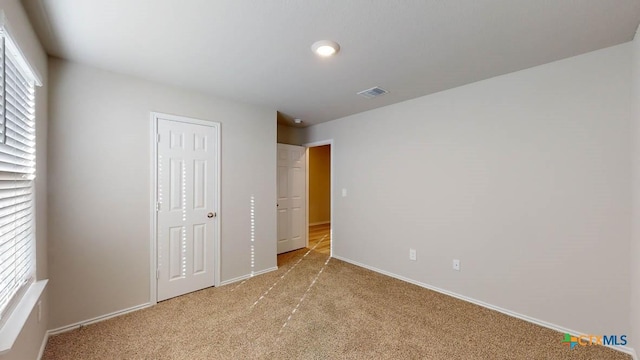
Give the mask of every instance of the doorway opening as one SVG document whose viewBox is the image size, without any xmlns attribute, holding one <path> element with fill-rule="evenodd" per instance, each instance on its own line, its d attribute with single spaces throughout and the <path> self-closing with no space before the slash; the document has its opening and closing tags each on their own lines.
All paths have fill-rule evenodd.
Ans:
<svg viewBox="0 0 640 360">
<path fill-rule="evenodd" d="M 332 255 L 332 196 L 332 146 L 331 141 L 307 144 L 307 189 L 308 193 L 307 197 L 308 201 L 307 221 L 308 227 L 308 242 L 307 247 L 323 254 Z"/>
</svg>

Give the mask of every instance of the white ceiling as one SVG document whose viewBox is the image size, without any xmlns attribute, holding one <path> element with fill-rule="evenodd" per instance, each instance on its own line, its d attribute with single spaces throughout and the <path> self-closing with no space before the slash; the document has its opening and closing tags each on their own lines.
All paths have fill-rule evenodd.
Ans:
<svg viewBox="0 0 640 360">
<path fill-rule="evenodd" d="M 65 59 L 151 80 L 199 90 L 221 97 L 271 107 L 282 113 L 280 123 L 300 117 L 306 126 L 371 109 L 632 40 L 640 19 L 640 0 L 306 0 L 22 0 L 48 53 Z M 311 43 L 323 39 L 336 40 L 342 47 L 334 58 L 319 58 L 310 51 Z M 355 93 L 374 86 L 384 87 L 391 93 L 374 99 L 362 98 Z"/>
</svg>

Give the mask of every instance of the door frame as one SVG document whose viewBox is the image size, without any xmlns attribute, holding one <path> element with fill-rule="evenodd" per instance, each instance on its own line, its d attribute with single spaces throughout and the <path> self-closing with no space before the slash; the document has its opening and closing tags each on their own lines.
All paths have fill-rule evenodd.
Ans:
<svg viewBox="0 0 640 360">
<path fill-rule="evenodd" d="M 334 217 L 334 178 L 335 174 L 334 167 L 334 143 L 333 139 L 327 139 L 303 144 L 302 146 L 306 147 L 306 219 L 305 223 L 307 234 L 306 247 L 309 247 L 309 182 L 310 178 L 309 173 L 309 148 L 327 145 L 330 145 L 331 150 L 330 155 L 330 228 L 330 236 L 331 240 L 330 253 L 330 257 L 333 257 L 334 253 L 334 244 L 335 244 L 333 235 Z"/>
<path fill-rule="evenodd" d="M 214 191 L 214 205 L 217 223 L 214 231 L 215 235 L 215 239 L 213 243 L 214 260 L 214 286 L 220 286 L 220 278 L 221 264 L 220 260 L 221 224 L 220 198 L 221 194 L 221 171 L 221 156 L 220 152 L 221 146 L 221 123 L 182 116 L 175 115 L 151 111 L 150 114 L 150 149 L 151 159 L 150 164 L 152 164 L 150 171 L 151 180 L 150 195 L 150 227 L 150 284 L 149 303 L 152 305 L 157 304 L 157 259 L 158 255 L 157 250 L 157 210 L 156 212 L 158 178 L 157 169 L 158 165 L 157 161 L 158 149 L 157 143 L 158 121 L 161 119 L 189 124 L 209 126 L 217 128 L 216 135 L 216 165 L 214 168 L 214 176 L 216 179 L 216 185 Z"/>
</svg>

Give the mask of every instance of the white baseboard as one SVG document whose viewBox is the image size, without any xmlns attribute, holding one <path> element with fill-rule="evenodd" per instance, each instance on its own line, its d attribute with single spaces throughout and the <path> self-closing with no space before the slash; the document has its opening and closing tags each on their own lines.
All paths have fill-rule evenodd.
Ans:
<svg viewBox="0 0 640 360">
<path fill-rule="evenodd" d="M 222 281 L 219 286 L 223 286 L 231 284 L 236 282 L 245 280 L 252 277 L 263 274 L 273 271 L 277 270 L 279 268 L 276 266 L 274 267 L 262 270 L 230 279 Z"/>
<path fill-rule="evenodd" d="M 588 332 L 581 332 L 573 330 L 554 324 L 531 317 L 478 300 L 443 289 L 383 270 L 339 256 L 331 255 L 336 259 L 382 274 L 446 295 L 465 301 L 493 310 L 497 311 L 506 315 L 513 317 L 563 333 L 568 333 L 575 336 L 583 334 L 588 334 Z M 626 353 L 632 356 L 634 360 L 638 360 L 637 354 L 633 348 L 625 346 L 617 346 L 603 345 L 606 347 Z"/>
<path fill-rule="evenodd" d="M 322 225 L 326 224 L 330 224 L 330 221 L 321 221 L 323 222 L 317 222 L 307 224 L 310 226 Z"/>
<path fill-rule="evenodd" d="M 41 354 L 44 350 L 44 347 L 49 336 L 67 332 L 79 328 L 82 326 L 88 325 L 106 320 L 115 317 L 146 308 L 154 305 L 150 303 L 145 303 L 139 305 L 107 314 L 90 319 L 53 329 L 47 331 L 41 350 Z M 273 271 L 278 270 L 277 266 L 269 268 L 221 282 L 221 286 L 229 284 Z"/>
<path fill-rule="evenodd" d="M 78 322 L 68 325 L 47 331 L 47 336 L 55 335 L 73 330 L 81 327 L 82 326 L 88 325 L 106 320 L 115 317 L 146 308 L 152 306 L 149 302 L 132 307 L 107 314 L 90 319 Z"/>
</svg>

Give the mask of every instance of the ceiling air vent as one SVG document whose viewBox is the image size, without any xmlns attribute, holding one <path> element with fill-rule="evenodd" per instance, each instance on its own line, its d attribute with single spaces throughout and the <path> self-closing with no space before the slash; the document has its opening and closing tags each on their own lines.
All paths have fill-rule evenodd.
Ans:
<svg viewBox="0 0 640 360">
<path fill-rule="evenodd" d="M 383 89 L 379 87 L 374 87 L 369 89 L 356 93 L 368 99 L 383 95 L 388 93 L 388 91 Z"/>
</svg>

